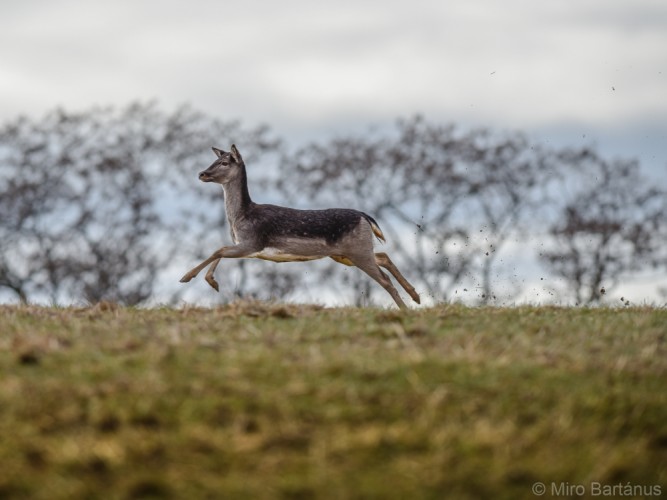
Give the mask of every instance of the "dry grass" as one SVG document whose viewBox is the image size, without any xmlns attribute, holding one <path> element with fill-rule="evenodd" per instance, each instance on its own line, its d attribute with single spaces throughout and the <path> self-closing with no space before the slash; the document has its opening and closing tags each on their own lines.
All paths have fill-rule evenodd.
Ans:
<svg viewBox="0 0 667 500">
<path fill-rule="evenodd" d="M 530 487 L 535 481 L 550 482 L 659 485 L 667 493 L 667 310 L 651 309 L 472 308 L 444 306 L 404 313 L 391 310 L 279 305 L 250 302 L 213 309 L 128 309 L 105 303 L 88 308 L 0 307 L 0 498 L 332 498 L 534 498 Z"/>
</svg>

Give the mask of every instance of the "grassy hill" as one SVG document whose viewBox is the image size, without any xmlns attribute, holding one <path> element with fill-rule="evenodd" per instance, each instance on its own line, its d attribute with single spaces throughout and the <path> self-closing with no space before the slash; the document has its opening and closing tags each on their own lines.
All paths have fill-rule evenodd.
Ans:
<svg viewBox="0 0 667 500">
<path fill-rule="evenodd" d="M 580 484 L 591 497 L 595 485 L 649 487 L 667 496 L 667 310 L 647 308 L 603 309 L 534 307 L 500 308 L 433 307 L 404 313 L 392 310 L 240 303 L 214 309 L 131 309 L 103 303 L 89 308 L 0 307 L 0 498 L 457 498 L 536 498 L 542 482 L 548 499 Z"/>
</svg>

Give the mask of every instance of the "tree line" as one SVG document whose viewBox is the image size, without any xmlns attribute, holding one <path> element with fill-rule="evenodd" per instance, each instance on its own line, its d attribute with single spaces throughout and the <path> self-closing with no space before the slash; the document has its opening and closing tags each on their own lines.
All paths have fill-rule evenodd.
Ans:
<svg viewBox="0 0 667 500">
<path fill-rule="evenodd" d="M 311 143 L 293 150 L 266 126 L 247 127 L 237 120 L 221 120 L 185 106 L 169 112 L 152 103 L 132 103 L 123 108 L 97 107 L 79 112 L 58 109 L 40 118 L 18 117 L 0 125 L 0 296 L 3 300 L 44 301 L 55 303 L 114 301 L 130 305 L 191 300 L 214 292 L 201 288 L 196 292 L 176 284 L 182 271 L 229 240 L 221 191 L 196 182 L 196 173 L 212 163 L 211 146 L 239 145 L 245 157 L 253 198 L 305 208 L 354 207 L 375 216 L 388 238 L 387 250 L 420 292 L 436 302 L 460 299 L 476 303 L 507 303 L 525 295 L 527 268 L 541 275 L 550 300 L 583 304 L 596 303 L 638 273 L 664 273 L 667 267 L 667 191 L 643 178 L 637 159 L 607 159 L 590 147 L 555 148 L 536 143 L 520 133 L 483 129 L 465 130 L 416 117 L 400 120 L 390 129 Z M 329 263 L 279 264 L 230 260 L 220 265 L 221 300 L 248 297 L 319 301 L 320 292 L 341 294 L 357 304 L 371 303 L 376 291 L 363 275 Z"/>
</svg>

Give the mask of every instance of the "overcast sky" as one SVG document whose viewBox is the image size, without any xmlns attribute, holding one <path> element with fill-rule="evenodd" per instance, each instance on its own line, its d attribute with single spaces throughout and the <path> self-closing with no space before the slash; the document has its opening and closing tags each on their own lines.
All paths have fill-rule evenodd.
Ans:
<svg viewBox="0 0 667 500">
<path fill-rule="evenodd" d="M 124 105 L 133 100 L 156 100 L 169 110 L 186 103 L 224 119 L 240 119 L 247 125 L 266 123 L 291 145 L 390 125 L 397 118 L 420 113 L 432 121 L 524 131 L 537 140 L 557 146 L 593 144 L 606 156 L 624 155 L 639 158 L 646 172 L 667 184 L 667 0 L 455 0 L 311 1 L 119 0 L 0 0 L 0 123 L 23 113 L 37 118 L 59 105 L 75 111 L 94 105 Z"/>
<path fill-rule="evenodd" d="M 321 2 L 298 0 L 273 2 L 250 0 L 236 2 L 208 0 L 158 1 L 24 0 L 0 3 L 0 121 L 22 114 L 37 116 L 59 106 L 77 110 L 95 104 L 123 104 L 135 99 L 156 99 L 168 109 L 184 102 L 223 118 L 239 118 L 249 125 L 268 123 L 280 137 L 301 142 L 392 123 L 395 118 L 421 112 L 430 120 L 525 131 L 541 140 L 561 144 L 596 143 L 604 153 L 636 156 L 655 174 L 667 173 L 667 2 L 663 0 L 551 0 L 349 1 Z"/>
</svg>

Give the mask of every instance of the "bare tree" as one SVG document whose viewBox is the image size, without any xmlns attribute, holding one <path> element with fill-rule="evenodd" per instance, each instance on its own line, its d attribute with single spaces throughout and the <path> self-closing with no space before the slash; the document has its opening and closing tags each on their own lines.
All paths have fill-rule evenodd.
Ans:
<svg viewBox="0 0 667 500">
<path fill-rule="evenodd" d="M 351 137 L 334 140 L 327 144 L 311 144 L 283 161 L 283 192 L 297 203 L 307 197 L 311 204 L 330 205 L 335 203 L 355 206 L 377 217 L 388 236 L 392 253 L 411 277 L 416 278 L 420 289 L 437 301 L 450 299 L 466 282 L 476 286 L 476 299 L 486 303 L 497 294 L 496 285 L 500 279 L 493 272 L 500 266 L 503 247 L 509 240 L 523 238 L 533 216 L 545 206 L 550 185 L 556 178 L 555 155 L 531 143 L 521 134 L 493 134 L 486 129 L 460 133 L 453 125 L 441 126 L 416 118 L 398 122 L 396 130 L 379 136 Z M 357 302 L 363 302 L 368 292 L 362 279 L 357 285 Z M 328 267 L 323 272 L 330 276 L 337 270 Z M 504 291 L 506 298 L 518 290 Z"/>
<path fill-rule="evenodd" d="M 543 254 L 542 260 L 550 271 L 564 280 L 566 284 L 565 295 L 571 297 L 579 304 L 597 303 L 633 273 L 651 269 L 664 271 L 667 266 L 667 252 L 663 243 L 667 240 L 667 191 L 652 185 L 640 174 L 639 164 L 633 160 L 607 161 L 589 149 L 562 152 L 562 161 L 571 168 L 568 174 L 570 194 L 562 209 L 562 215 L 551 227 L 549 232 L 553 239 L 552 248 Z"/>
<path fill-rule="evenodd" d="M 204 227 L 219 226 L 221 239 L 225 221 L 222 211 L 210 211 L 209 206 L 196 200 L 213 194 L 201 192 L 188 198 L 184 196 L 183 183 L 190 178 L 195 184 L 197 169 L 204 163 L 203 154 L 217 141 L 242 140 L 251 156 L 258 156 L 278 148 L 278 142 L 269 138 L 267 128 L 244 130 L 237 121 L 223 122 L 184 107 L 168 114 L 153 104 L 134 103 L 123 109 L 95 108 L 78 113 L 56 110 L 38 121 L 22 117 L 0 126 L 0 209 L 3 215 L 0 225 L 0 287 L 13 292 L 21 300 L 39 298 L 59 302 L 80 299 L 89 301 L 112 300 L 130 304 L 141 303 L 151 296 L 158 276 L 177 257 L 192 250 L 188 243 L 211 235 Z M 183 240 L 173 237 L 185 228 L 187 236 Z"/>
<path fill-rule="evenodd" d="M 236 121 L 222 121 L 184 107 L 168 113 L 153 103 L 135 103 L 123 108 L 93 108 L 76 113 L 57 110 L 40 119 L 18 118 L 0 126 L 0 291 L 22 300 L 50 300 L 54 302 L 113 300 L 133 305 L 155 299 L 158 283 L 174 284 L 167 300 L 177 300 L 184 291 L 191 300 L 212 292 L 206 289 L 175 287 L 183 268 L 228 241 L 226 219 L 219 191 L 199 183 L 195 175 L 210 163 L 211 145 L 242 143 L 251 185 L 261 187 L 257 200 L 290 204 L 300 208 L 355 207 L 376 217 L 389 241 L 391 256 L 419 290 L 436 302 L 460 298 L 481 303 L 512 298 L 521 290 L 518 250 L 540 252 L 540 262 L 564 284 L 557 292 L 580 303 L 596 302 L 634 272 L 667 268 L 667 196 L 664 189 L 649 185 L 634 161 L 608 161 L 591 150 L 549 150 L 516 133 L 498 133 L 483 129 L 462 131 L 451 125 L 439 125 L 417 117 L 401 121 L 392 129 L 310 144 L 289 155 L 266 127 L 246 128 Z M 284 298 L 299 288 L 302 300 L 318 300 L 307 294 L 326 279 L 328 287 L 355 288 L 354 302 L 367 305 L 376 291 L 362 275 L 335 264 L 265 266 L 263 262 L 226 262 L 218 301 L 241 296 Z M 272 168 L 281 154 L 280 169 Z"/>
</svg>

